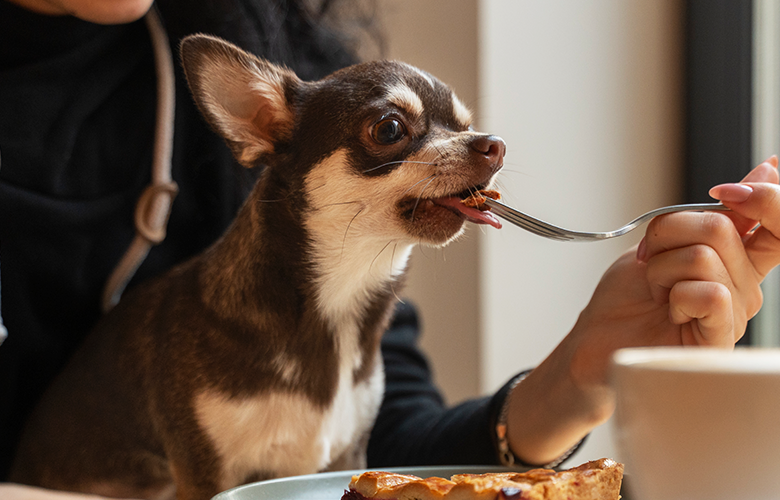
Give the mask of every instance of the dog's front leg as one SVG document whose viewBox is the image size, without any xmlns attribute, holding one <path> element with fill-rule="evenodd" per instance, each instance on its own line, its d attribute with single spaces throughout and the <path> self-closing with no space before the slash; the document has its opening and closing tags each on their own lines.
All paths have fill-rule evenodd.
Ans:
<svg viewBox="0 0 780 500">
<path fill-rule="evenodd" d="M 160 429 L 171 473 L 176 490 L 176 500 L 209 500 L 223 489 L 222 478 L 222 469 L 219 457 L 211 442 L 199 427 L 192 412 L 170 411 L 168 415 Z"/>
<path fill-rule="evenodd" d="M 208 500 L 221 491 L 218 474 L 218 469 L 213 459 L 204 456 L 195 450 L 192 450 L 188 457 L 171 458 L 170 466 L 176 489 L 176 500 Z"/>
</svg>

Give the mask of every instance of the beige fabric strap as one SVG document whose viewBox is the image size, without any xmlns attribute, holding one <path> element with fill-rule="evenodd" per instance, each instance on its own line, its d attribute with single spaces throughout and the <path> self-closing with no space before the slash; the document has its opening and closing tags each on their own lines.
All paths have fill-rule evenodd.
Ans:
<svg viewBox="0 0 780 500">
<path fill-rule="evenodd" d="M 168 39 L 157 11 L 154 7 L 145 15 L 145 21 L 150 32 L 154 51 L 157 80 L 157 109 L 155 138 L 152 165 L 152 177 L 150 185 L 146 187 L 137 202 L 134 221 L 136 229 L 136 236 L 108 279 L 103 292 L 102 308 L 105 313 L 118 303 L 125 288 L 130 280 L 146 257 L 152 245 L 158 244 L 164 240 L 172 203 L 178 191 L 178 187 L 171 177 L 171 163 L 174 119 L 175 89 L 173 62 Z"/>
</svg>

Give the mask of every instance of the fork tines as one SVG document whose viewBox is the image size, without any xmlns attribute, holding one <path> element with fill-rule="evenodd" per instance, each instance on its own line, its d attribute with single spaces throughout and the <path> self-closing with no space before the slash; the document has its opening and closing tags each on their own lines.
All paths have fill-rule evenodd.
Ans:
<svg viewBox="0 0 780 500">
<path fill-rule="evenodd" d="M 574 239 L 565 231 L 558 227 L 527 215 L 515 209 L 511 209 L 502 203 L 488 198 L 485 203 L 491 208 L 492 212 L 512 223 L 534 234 L 555 240 L 568 241 Z"/>
</svg>

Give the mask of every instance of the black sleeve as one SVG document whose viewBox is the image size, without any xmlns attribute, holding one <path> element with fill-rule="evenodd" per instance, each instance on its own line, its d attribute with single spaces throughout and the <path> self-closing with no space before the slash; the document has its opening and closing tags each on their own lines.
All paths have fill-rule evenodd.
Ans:
<svg viewBox="0 0 780 500">
<path fill-rule="evenodd" d="M 383 402 L 369 441 L 368 456 L 369 468 L 415 465 L 493 465 L 499 462 L 494 432 L 496 420 L 509 388 L 509 383 L 492 396 L 470 400 L 450 408 L 446 407 L 440 394 L 433 381 L 427 360 L 417 347 L 419 331 L 415 309 L 407 304 L 399 304 L 395 317 L 382 342 L 382 353 L 385 365 L 386 390 Z"/>
</svg>

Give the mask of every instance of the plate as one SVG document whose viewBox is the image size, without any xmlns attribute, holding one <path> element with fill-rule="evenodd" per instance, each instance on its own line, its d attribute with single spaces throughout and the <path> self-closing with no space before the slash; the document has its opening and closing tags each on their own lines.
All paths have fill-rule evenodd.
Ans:
<svg viewBox="0 0 780 500">
<path fill-rule="evenodd" d="M 366 470 L 329 472 L 276 479 L 253 483 L 237 487 L 218 494 L 211 500 L 340 500 L 353 475 L 360 474 Z M 504 467 L 490 466 L 433 466 L 431 467 L 410 467 L 374 469 L 404 474 L 410 474 L 422 477 L 440 476 L 448 478 L 453 475 L 464 473 L 483 473 L 504 472 L 510 470 Z"/>
</svg>

